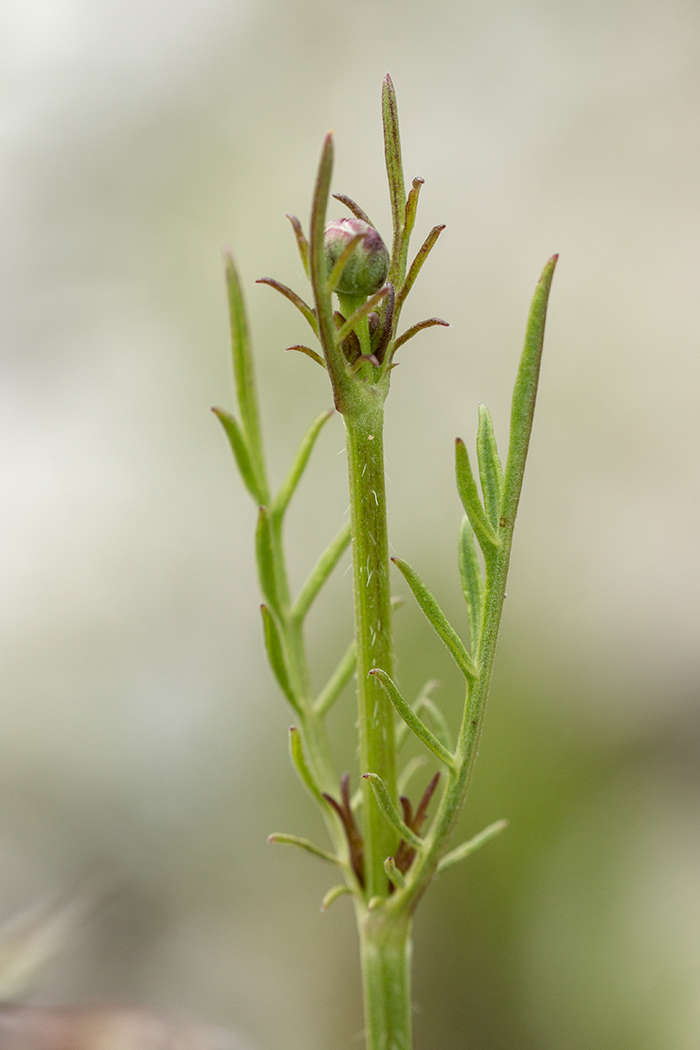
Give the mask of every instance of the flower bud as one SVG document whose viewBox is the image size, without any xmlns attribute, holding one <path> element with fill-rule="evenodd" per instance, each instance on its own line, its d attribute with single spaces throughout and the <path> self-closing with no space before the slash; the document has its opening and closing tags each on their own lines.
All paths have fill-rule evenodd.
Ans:
<svg viewBox="0 0 700 1050">
<path fill-rule="evenodd" d="M 389 253 L 378 231 L 367 223 L 357 218 L 353 217 L 330 221 L 325 227 L 324 240 L 325 263 L 327 275 L 331 273 L 336 262 L 352 238 L 360 233 L 365 233 L 365 237 L 355 247 L 345 265 L 335 291 L 345 295 L 372 295 L 384 285 L 389 269 Z"/>
</svg>

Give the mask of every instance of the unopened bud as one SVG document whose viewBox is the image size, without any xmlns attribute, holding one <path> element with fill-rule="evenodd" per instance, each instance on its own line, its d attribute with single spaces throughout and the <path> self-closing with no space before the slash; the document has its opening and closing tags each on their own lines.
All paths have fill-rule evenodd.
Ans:
<svg viewBox="0 0 700 1050">
<path fill-rule="evenodd" d="M 331 273 L 335 264 L 352 238 L 361 233 L 365 234 L 364 238 L 356 245 L 345 265 L 336 288 L 337 292 L 346 295 L 371 295 L 378 291 L 385 283 L 389 268 L 389 253 L 380 235 L 376 229 L 362 220 L 354 217 L 330 221 L 325 227 L 324 247 L 327 276 Z"/>
</svg>

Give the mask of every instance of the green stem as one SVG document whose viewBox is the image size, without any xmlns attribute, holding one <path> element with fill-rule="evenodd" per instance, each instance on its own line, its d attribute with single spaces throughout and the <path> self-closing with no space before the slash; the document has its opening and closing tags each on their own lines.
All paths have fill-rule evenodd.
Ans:
<svg viewBox="0 0 700 1050">
<path fill-rule="evenodd" d="M 365 1026 L 366 1050 L 412 1050 L 411 956 L 411 919 L 408 915 L 388 916 L 381 907 L 373 911 L 358 915 L 365 1013 Z"/>
<path fill-rule="evenodd" d="M 392 798 L 396 802 L 396 768 L 393 708 L 378 680 L 368 672 L 377 667 L 392 675 L 391 613 L 383 445 L 383 406 L 378 403 L 360 416 L 345 416 L 352 531 L 360 750 L 361 773 L 372 772 L 381 777 Z M 364 802 L 365 876 L 367 897 L 386 896 L 388 888 L 384 862 L 396 849 L 396 836 L 381 813 L 369 784 L 366 780 L 363 784 Z"/>
</svg>

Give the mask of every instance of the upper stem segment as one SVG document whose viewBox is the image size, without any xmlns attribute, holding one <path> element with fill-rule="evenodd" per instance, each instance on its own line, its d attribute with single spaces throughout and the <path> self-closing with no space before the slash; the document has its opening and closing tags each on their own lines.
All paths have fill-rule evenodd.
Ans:
<svg viewBox="0 0 700 1050">
<path fill-rule="evenodd" d="M 359 719 L 360 755 L 361 771 L 379 774 L 394 800 L 396 796 L 396 770 L 393 709 L 377 679 L 368 672 L 378 667 L 392 674 L 391 616 L 383 444 L 383 406 L 378 404 L 372 411 L 354 417 L 345 416 L 352 530 Z M 396 837 L 379 810 L 370 786 L 365 780 L 363 784 L 364 796 L 365 877 L 368 898 L 386 895 L 388 884 L 383 862 L 396 848 Z"/>
</svg>

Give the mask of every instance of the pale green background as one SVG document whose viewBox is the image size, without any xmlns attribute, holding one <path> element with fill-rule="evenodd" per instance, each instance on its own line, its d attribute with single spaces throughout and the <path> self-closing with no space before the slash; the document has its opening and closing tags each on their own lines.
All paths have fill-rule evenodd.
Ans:
<svg viewBox="0 0 700 1050">
<path fill-rule="evenodd" d="M 1 603 L 0 908 L 4 915 L 66 884 L 96 862 L 115 870 L 116 887 L 36 993 L 40 1001 L 124 999 L 179 1009 L 242 1030 L 259 1050 L 351 1050 L 362 1046 L 355 938 L 347 900 L 322 917 L 317 908 L 333 872 L 264 840 L 270 830 L 323 834 L 286 760 L 287 714 L 263 661 L 251 556 L 254 514 L 208 406 L 231 401 L 220 247 L 232 243 L 244 277 L 258 353 L 268 451 L 278 480 L 306 424 L 330 401 L 321 369 L 282 348 L 308 336 L 292 307 L 253 280 L 266 274 L 305 287 L 285 211 L 306 217 L 320 141 L 330 126 L 337 134 L 336 190 L 352 195 L 387 230 L 379 109 L 380 79 L 391 69 L 399 96 L 407 174 L 425 177 L 417 233 L 449 223 L 407 310 L 408 321 L 438 313 L 453 324 L 407 344 L 393 382 L 387 437 L 392 546 L 417 568 L 463 627 L 454 548 L 460 513 L 452 482 L 452 442 L 457 434 L 473 442 L 478 401 L 489 403 L 501 441 L 528 300 L 545 258 L 559 250 L 538 411 L 493 694 L 465 835 L 500 817 L 512 819 L 508 833 L 432 887 L 418 917 L 415 977 L 417 1050 L 696 1050 L 700 1036 L 700 714 L 698 710 L 699 516 L 700 8 L 694 0 L 441 0 L 342 4 L 325 0 L 6 0 L 1 9 L 0 333 Z M 342 425 L 331 422 L 293 512 L 289 538 L 297 581 L 344 518 Z M 402 686 L 412 694 L 428 676 L 443 678 L 443 705 L 454 714 L 460 700 L 456 674 L 412 606 L 397 618 Z M 315 667 L 328 670 L 348 638 L 347 579 L 340 574 L 312 627 Z M 348 696 L 335 720 L 338 735 L 354 721 Z"/>
</svg>

